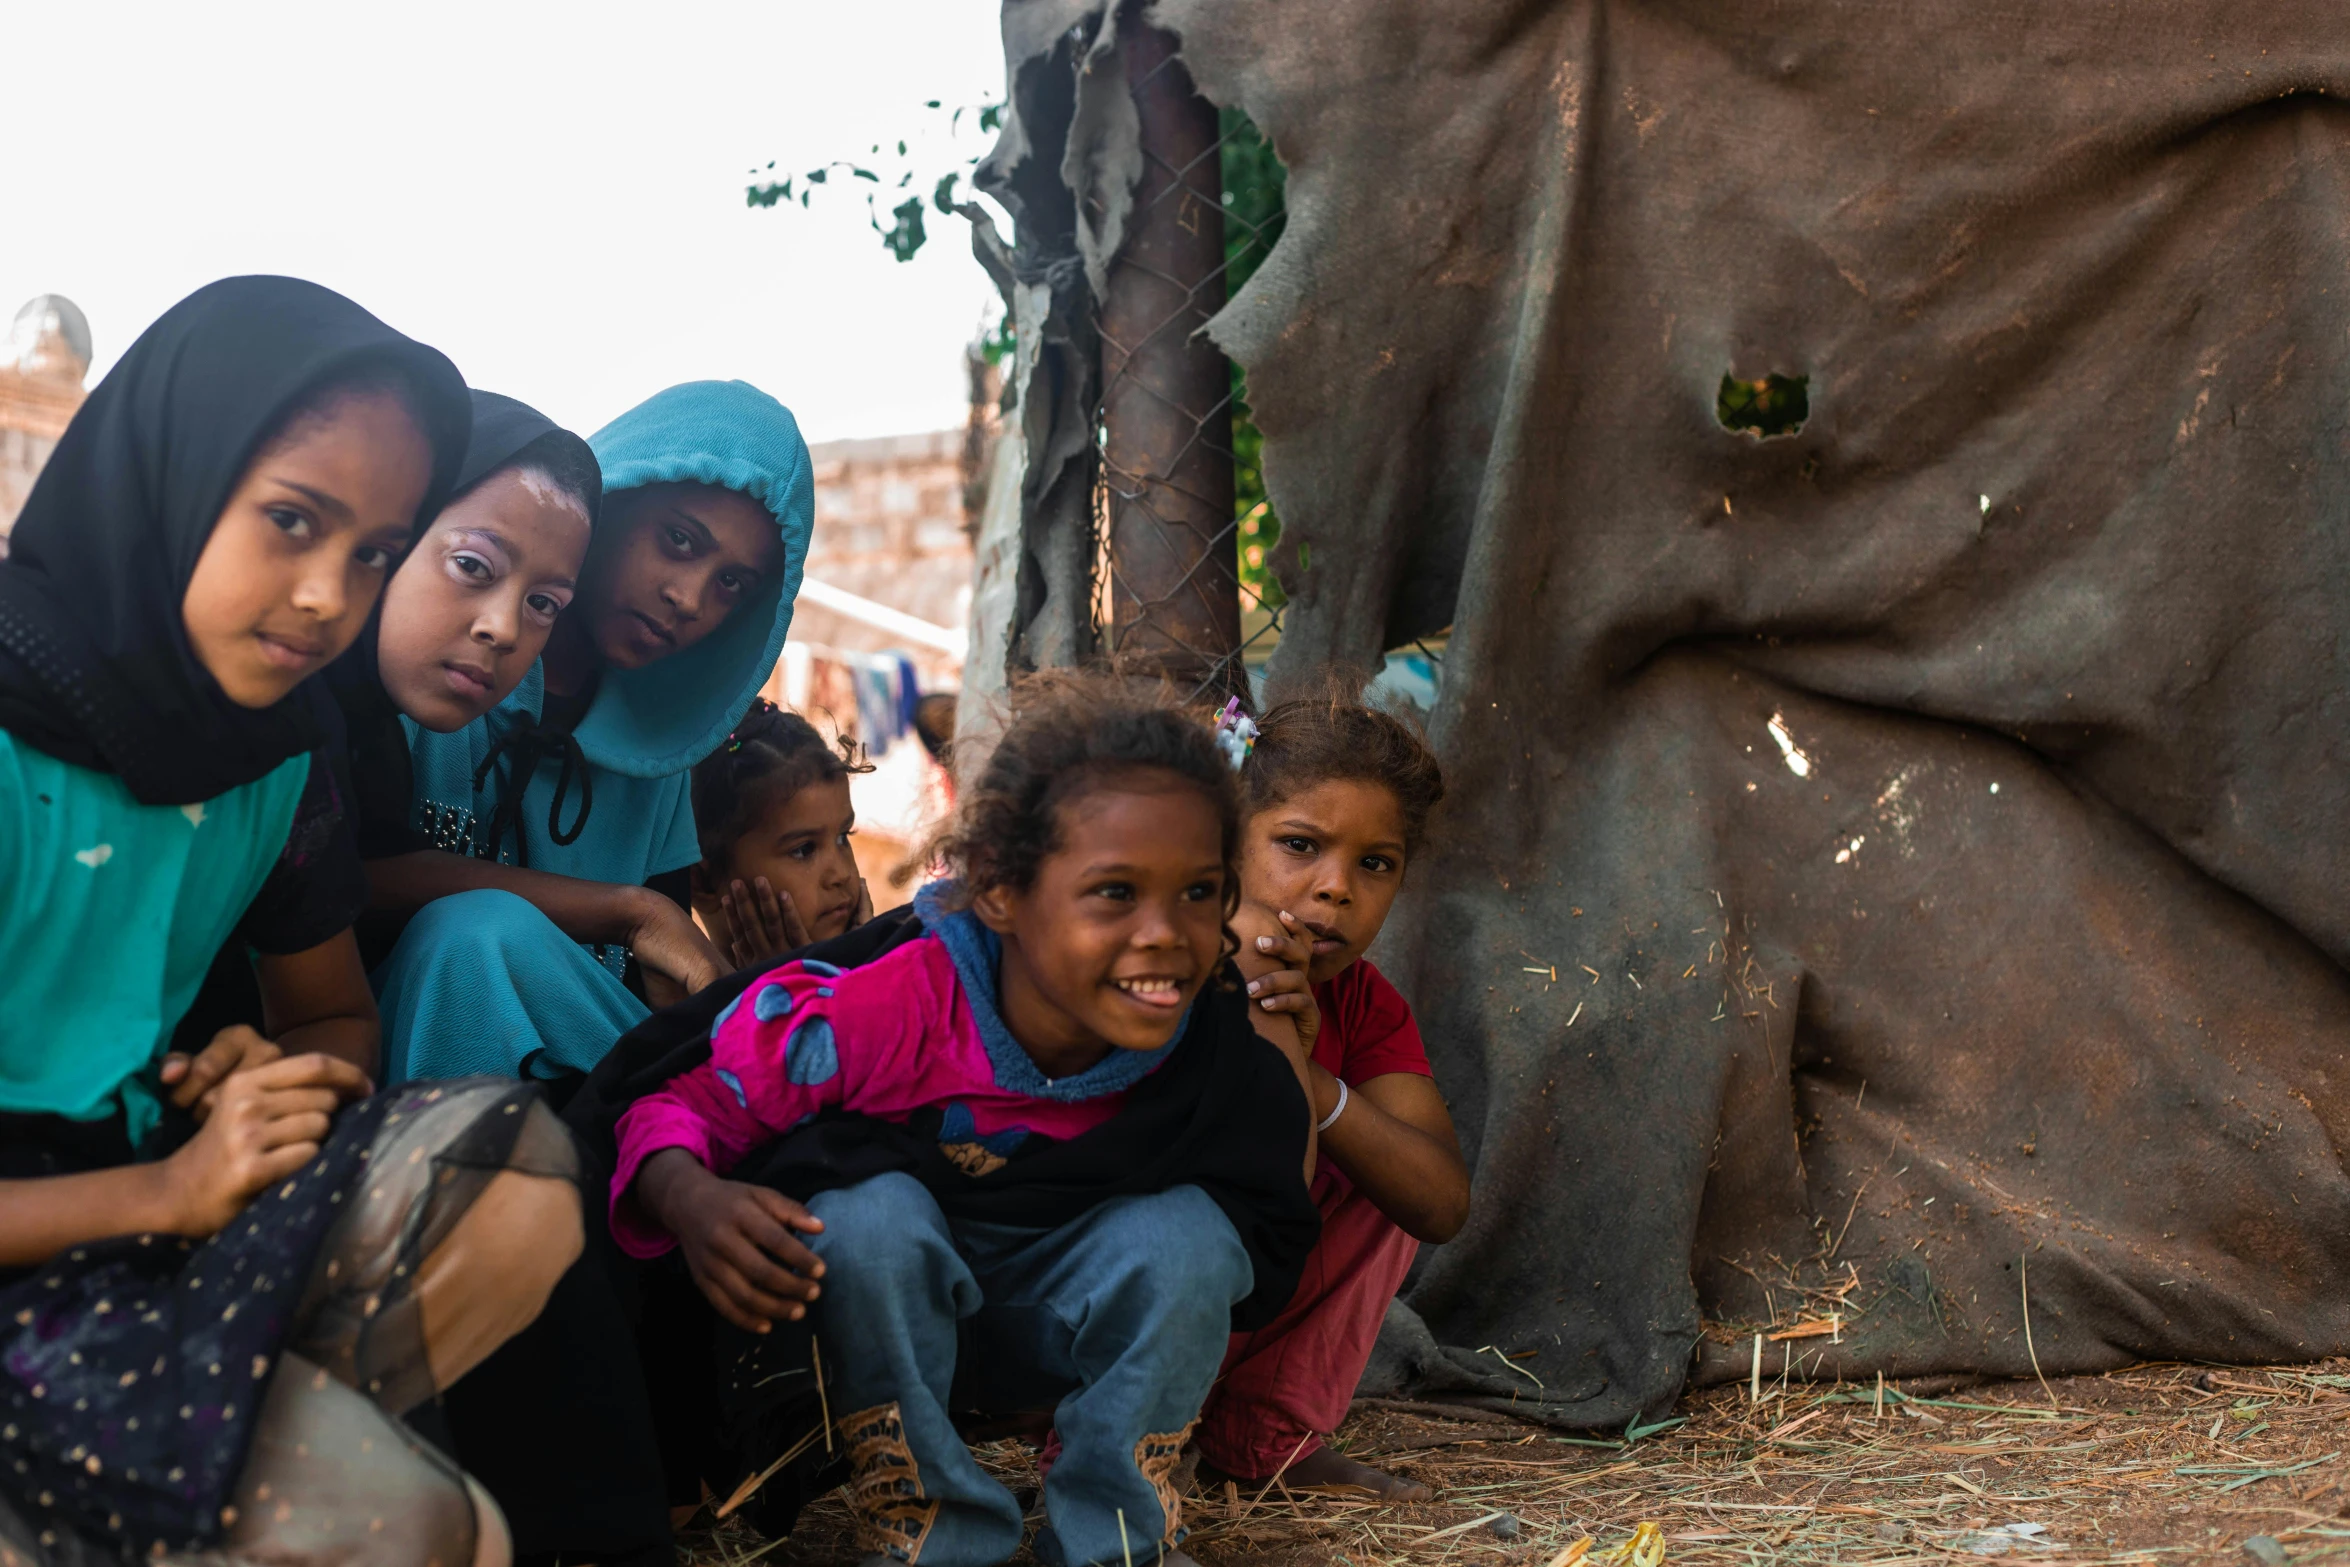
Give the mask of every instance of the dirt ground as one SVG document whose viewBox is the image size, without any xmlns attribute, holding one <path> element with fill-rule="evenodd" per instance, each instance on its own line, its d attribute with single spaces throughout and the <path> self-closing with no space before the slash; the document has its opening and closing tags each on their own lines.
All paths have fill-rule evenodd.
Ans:
<svg viewBox="0 0 2350 1567">
<path fill-rule="evenodd" d="M 1679 1424 L 1626 1446 L 1465 1411 L 1360 1403 L 1339 1437 L 1345 1451 L 1438 1487 L 1433 1504 L 1387 1507 L 1344 1497 L 1218 1487 L 1188 1501 L 1189 1550 L 1210 1567 L 1302 1567 L 1309 1563 L 1556 1567 L 1632 1561 L 1635 1529 L 1653 1522 L 1669 1563 L 1834 1562 L 1866 1567 L 2006 1555 L 2071 1563 L 2217 1561 L 2233 1566 L 2350 1560 L 2350 1360 L 2289 1368 L 2146 1366 L 2104 1376 L 1983 1385 L 1929 1396 L 1889 1388 L 1766 1387 L 1758 1405 L 1743 1387 L 1691 1394 Z M 838 1492 L 812 1507 L 788 1542 L 764 1542 L 734 1521 L 689 1535 L 697 1567 L 827 1567 L 856 1559 Z M 1030 1449 L 1008 1440 L 983 1447 L 981 1456 L 1020 1494 L 1037 1485 Z M 1638 1567 L 1655 1567 L 1655 1546 L 1637 1551 Z"/>
</svg>

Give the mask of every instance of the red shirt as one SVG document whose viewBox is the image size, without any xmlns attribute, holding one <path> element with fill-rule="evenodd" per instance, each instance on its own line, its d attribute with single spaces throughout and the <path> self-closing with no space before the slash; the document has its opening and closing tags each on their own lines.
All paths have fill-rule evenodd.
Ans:
<svg viewBox="0 0 2350 1567">
<path fill-rule="evenodd" d="M 1352 1088 L 1372 1078 L 1395 1073 L 1433 1077 L 1422 1037 L 1408 1003 L 1368 960 L 1358 960 L 1325 983 L 1312 987 L 1322 1017 L 1313 1052 L 1314 1061 Z"/>
</svg>

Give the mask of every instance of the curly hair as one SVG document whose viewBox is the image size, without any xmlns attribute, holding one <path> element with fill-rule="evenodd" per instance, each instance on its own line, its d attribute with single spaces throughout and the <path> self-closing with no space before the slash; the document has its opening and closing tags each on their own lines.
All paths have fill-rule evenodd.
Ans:
<svg viewBox="0 0 2350 1567">
<path fill-rule="evenodd" d="M 1258 720 L 1259 734 L 1240 779 L 1244 810 L 1250 816 L 1332 780 L 1369 782 L 1386 788 L 1396 800 L 1404 821 L 1406 857 L 1417 855 L 1426 841 L 1430 817 L 1446 792 L 1440 766 L 1417 723 L 1405 716 L 1366 702 L 1335 675 L 1323 677 L 1304 694 L 1274 705 Z"/>
<path fill-rule="evenodd" d="M 944 862 L 955 885 L 952 901 L 966 905 L 979 892 L 1000 886 L 1020 893 L 1032 887 L 1043 861 L 1062 846 L 1062 811 L 1079 799 L 1144 773 L 1166 774 L 1196 788 L 1215 810 L 1219 821 L 1227 919 L 1238 905 L 1239 800 L 1232 771 L 1216 744 L 1205 715 L 1186 708 L 1168 685 L 1109 674 L 1047 671 L 1025 676 L 1006 693 L 1007 724 L 979 774 L 962 794 L 953 822 L 930 847 L 930 859 Z"/>
<path fill-rule="evenodd" d="M 836 751 L 805 718 L 761 698 L 748 710 L 726 741 L 692 769 L 691 796 L 699 845 L 705 864 L 724 865 L 732 847 L 774 803 L 791 797 L 806 787 L 872 771 L 853 739 L 841 738 Z"/>
</svg>

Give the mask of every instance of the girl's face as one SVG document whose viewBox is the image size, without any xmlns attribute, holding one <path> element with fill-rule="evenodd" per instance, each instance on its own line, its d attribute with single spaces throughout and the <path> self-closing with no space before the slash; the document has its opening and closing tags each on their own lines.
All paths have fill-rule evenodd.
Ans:
<svg viewBox="0 0 2350 1567">
<path fill-rule="evenodd" d="M 1082 796 L 1060 807 L 1060 848 L 1045 858 L 1027 892 L 988 888 L 974 897 L 974 913 L 1004 940 L 1000 1001 L 1008 1029 L 1049 1078 L 1071 1076 L 1102 1060 L 1111 1049 L 1154 1050 L 1166 1044 L 1222 957 L 1226 875 L 1220 814 L 1199 788 L 1172 775 L 1141 775 Z"/>
<path fill-rule="evenodd" d="M 570 602 L 589 542 L 590 522 L 579 500 L 532 471 L 509 469 L 493 474 L 444 510 L 387 587 L 379 634 L 379 667 L 384 687 L 404 713 L 426 729 L 445 733 L 459 730 L 509 696 L 542 652 L 559 612 Z"/>
<path fill-rule="evenodd" d="M 726 866 L 713 868 L 716 893 L 736 879 L 751 887 L 763 876 L 777 892 L 788 894 L 811 939 L 823 941 L 847 931 L 859 900 L 860 878 L 850 843 L 855 821 L 848 778 L 840 777 L 813 784 L 771 803 L 757 823 L 733 844 Z"/>
<path fill-rule="evenodd" d="M 1243 825 L 1241 872 L 1244 894 L 1250 901 L 1294 915 L 1314 940 L 1308 979 L 1317 984 L 1330 979 L 1359 957 L 1378 935 L 1401 887 L 1405 866 L 1405 835 L 1402 809 L 1391 790 L 1368 780 L 1332 778 L 1255 813 Z"/>
<path fill-rule="evenodd" d="M 784 547 L 774 518 L 755 500 L 724 487 L 695 483 L 649 485 L 609 496 L 579 592 L 585 627 L 605 665 L 626 669 L 640 668 L 692 646 L 713 632 L 784 565 Z"/>
<path fill-rule="evenodd" d="M 360 632 L 409 536 L 433 472 L 430 444 L 400 399 L 388 393 L 347 395 L 298 421 L 254 456 L 223 508 L 183 596 L 182 617 L 194 652 L 233 703 L 251 709 L 269 708 L 343 652 Z"/>
</svg>

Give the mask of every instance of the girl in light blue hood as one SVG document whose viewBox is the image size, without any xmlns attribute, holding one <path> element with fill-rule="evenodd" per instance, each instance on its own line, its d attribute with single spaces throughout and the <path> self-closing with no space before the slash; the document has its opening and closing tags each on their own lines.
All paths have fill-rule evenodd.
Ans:
<svg viewBox="0 0 2350 1567">
<path fill-rule="evenodd" d="M 691 769 L 733 730 L 777 662 L 804 564 L 814 511 L 810 458 L 791 413 L 746 382 L 693 382 L 662 391 L 590 437 L 606 486 L 604 503 L 576 597 L 557 623 L 539 668 L 495 711 L 452 735 L 410 728 L 417 826 L 440 848 L 369 865 L 376 906 L 417 912 L 377 974 L 390 1080 L 488 1073 L 546 1076 L 589 1069 L 647 1007 L 623 981 L 633 955 L 646 997 L 659 1004 L 708 984 L 725 966 L 687 911 L 686 872 L 700 857 L 690 799 Z"/>
</svg>

